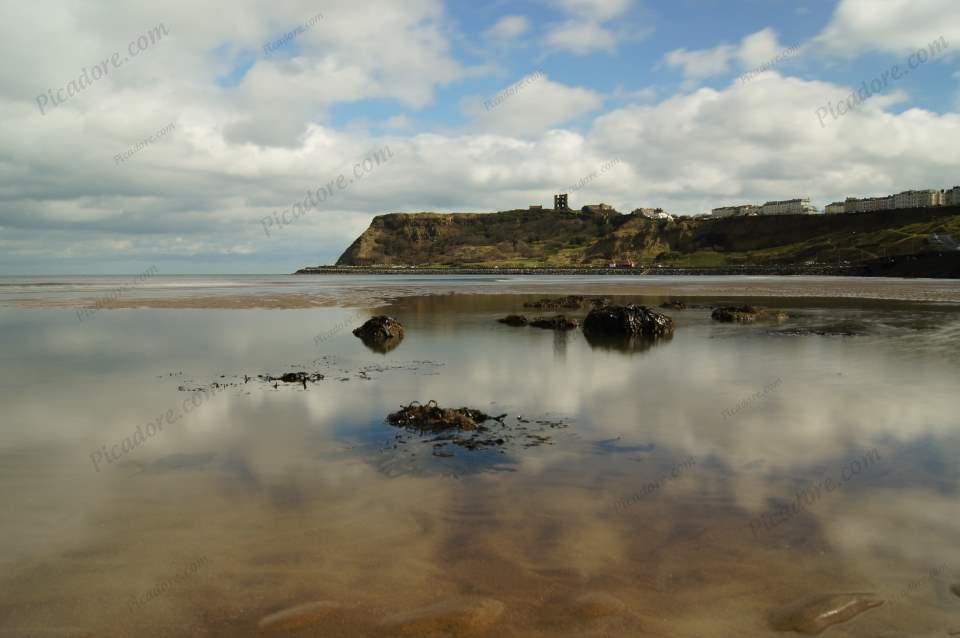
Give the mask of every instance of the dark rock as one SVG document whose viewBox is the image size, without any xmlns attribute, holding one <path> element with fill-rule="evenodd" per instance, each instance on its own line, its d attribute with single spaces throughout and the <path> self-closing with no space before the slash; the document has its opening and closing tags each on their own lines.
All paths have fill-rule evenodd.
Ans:
<svg viewBox="0 0 960 638">
<path fill-rule="evenodd" d="M 787 318 L 786 313 L 755 306 L 746 305 L 735 307 L 721 307 L 714 309 L 711 316 L 715 321 L 727 323 L 747 323 L 759 320 L 766 320 L 779 321 Z"/>
<path fill-rule="evenodd" d="M 950 590 L 952 593 L 959 597 L 960 597 L 960 583 L 956 583 L 956 584 L 951 585 Z"/>
<path fill-rule="evenodd" d="M 577 321 L 568 318 L 563 315 L 557 315 L 551 318 L 539 318 L 532 321 L 528 324 L 532 327 L 556 330 L 570 330 L 576 328 L 578 325 Z"/>
<path fill-rule="evenodd" d="M 368 348 L 380 353 L 386 353 L 396 348 L 404 338 L 404 328 L 398 320 L 385 315 L 379 315 L 371 318 L 360 327 L 354 330 L 353 334 L 361 339 Z"/>
<path fill-rule="evenodd" d="M 400 322 L 393 318 L 385 315 L 372 317 L 361 326 L 353 331 L 354 335 L 362 339 L 379 340 L 385 341 L 391 339 L 402 338 L 404 335 L 404 330 Z"/>
<path fill-rule="evenodd" d="M 594 297 L 590 299 L 591 308 L 600 308 L 611 305 L 612 301 L 611 299 L 604 297 Z"/>
<path fill-rule="evenodd" d="M 808 635 L 818 635 L 831 626 L 848 621 L 870 609 L 881 606 L 885 602 L 866 592 L 837 594 L 813 596 L 783 607 L 772 612 L 769 619 L 771 627 L 777 631 L 791 631 Z"/>
<path fill-rule="evenodd" d="M 498 322 L 509 326 L 518 327 L 526 326 L 529 322 L 527 318 L 523 315 L 509 315 L 498 320 Z"/>
<path fill-rule="evenodd" d="M 584 320 L 583 326 L 584 332 L 598 336 L 626 338 L 637 337 L 659 337 L 673 335 L 674 323 L 670 317 L 654 311 L 644 306 L 631 305 L 624 306 L 613 305 L 592 309 Z"/>
</svg>

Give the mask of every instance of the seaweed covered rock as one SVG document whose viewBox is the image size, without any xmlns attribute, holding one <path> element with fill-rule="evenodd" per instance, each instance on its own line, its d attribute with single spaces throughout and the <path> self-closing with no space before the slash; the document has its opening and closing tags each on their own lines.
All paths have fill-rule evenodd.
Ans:
<svg viewBox="0 0 960 638">
<path fill-rule="evenodd" d="M 612 305 L 592 309 L 584 320 L 583 325 L 584 332 L 596 336 L 612 338 L 653 337 L 672 336 L 675 324 L 671 318 L 646 307 L 631 304 L 626 306 Z"/>
<path fill-rule="evenodd" d="M 761 307 L 746 305 L 744 306 L 732 306 L 715 308 L 712 313 L 713 320 L 726 323 L 748 323 L 760 320 L 764 320 L 779 321 L 787 318 L 786 313 Z"/>
<path fill-rule="evenodd" d="M 528 326 L 529 320 L 523 315 L 509 315 L 498 320 L 498 322 L 509 326 L 516 327 Z"/>
<path fill-rule="evenodd" d="M 555 330 L 568 330 L 575 329 L 578 325 L 577 320 L 569 319 L 563 315 L 557 315 L 550 318 L 539 318 L 532 321 L 528 324 L 532 327 Z"/>
<path fill-rule="evenodd" d="M 393 317 L 381 315 L 370 318 L 360 327 L 354 330 L 353 334 L 361 339 L 367 347 L 377 352 L 385 353 L 397 347 L 404 338 L 404 329 L 401 323 Z"/>
<path fill-rule="evenodd" d="M 391 425 L 402 427 L 414 428 L 420 430 L 444 431 L 449 430 L 474 431 L 483 429 L 481 425 L 485 421 L 502 419 L 503 417 L 494 418 L 478 410 L 464 407 L 459 409 L 442 408 L 432 399 L 426 405 L 422 405 L 415 401 L 396 412 L 388 415 L 387 420 Z"/>
</svg>

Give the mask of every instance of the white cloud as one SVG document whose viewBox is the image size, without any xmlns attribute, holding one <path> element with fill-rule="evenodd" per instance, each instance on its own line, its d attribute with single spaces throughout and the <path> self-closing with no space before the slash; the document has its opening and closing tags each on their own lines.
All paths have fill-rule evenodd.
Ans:
<svg viewBox="0 0 960 638">
<path fill-rule="evenodd" d="M 552 81 L 546 75 L 536 74 L 527 77 L 498 94 L 502 101 L 493 101 L 489 99 L 471 98 L 465 101 L 463 107 L 465 114 L 471 117 L 476 128 L 483 131 L 522 136 L 535 136 L 550 128 L 560 125 L 599 108 L 603 105 L 603 96 L 588 89 L 568 86 Z"/>
<path fill-rule="evenodd" d="M 841 0 L 829 24 L 811 45 L 826 53 L 854 55 L 867 51 L 882 51 L 900 54 L 922 49 L 943 36 L 953 52 L 960 50 L 960 4 L 954 0 L 886 0 L 879 2 L 872 0 Z"/>
<path fill-rule="evenodd" d="M 625 158 L 639 177 L 625 192 L 670 206 L 670 201 L 709 194 L 719 205 L 728 200 L 760 201 L 808 194 L 822 205 L 844 195 L 894 192 L 908 188 L 941 187 L 956 179 L 951 165 L 960 164 L 960 114 L 941 115 L 915 108 L 898 115 L 885 110 L 891 102 L 873 98 L 850 114 L 821 129 L 815 110 L 829 100 L 836 102 L 849 95 L 849 87 L 782 77 L 772 72 L 765 82 L 738 84 L 721 91 L 704 89 L 648 106 L 630 106 L 599 117 L 588 138 L 592 148 L 605 148 L 605 155 Z M 830 149 L 829 160 L 825 163 L 824 148 Z"/>
<path fill-rule="evenodd" d="M 568 19 L 548 26 L 544 42 L 551 49 L 567 51 L 579 55 L 585 55 L 598 51 L 614 52 L 618 42 L 629 37 L 641 37 L 647 33 L 642 30 L 631 30 L 630 25 L 622 24 L 622 18 L 633 6 L 632 0 L 552 0 L 552 5 L 567 15 Z M 613 29 L 604 24 L 616 18 L 620 21 L 619 28 Z"/>
<path fill-rule="evenodd" d="M 621 16 L 631 8 L 633 0 L 554 0 L 553 4 L 568 13 L 592 20 L 605 21 Z"/>
<path fill-rule="evenodd" d="M 672 68 L 678 68 L 682 70 L 687 80 L 694 81 L 713 76 L 725 74 L 730 71 L 730 62 L 736 54 L 737 48 L 731 45 L 721 45 L 711 49 L 697 50 L 693 51 L 681 48 L 669 52 L 664 59 L 665 63 Z"/>
<path fill-rule="evenodd" d="M 694 50 L 678 49 L 669 52 L 664 58 L 666 65 L 672 68 L 680 69 L 684 74 L 687 87 L 691 86 L 703 79 L 728 74 L 731 70 L 734 62 L 738 62 L 741 69 L 751 71 L 768 66 L 773 66 L 798 53 L 803 49 L 797 48 L 787 50 L 782 47 L 774 30 L 767 28 L 744 37 L 738 45 L 723 44 L 709 49 Z"/>
<path fill-rule="evenodd" d="M 783 52 L 783 47 L 779 44 L 776 32 L 768 28 L 747 36 L 742 41 L 737 54 L 742 66 L 748 69 L 768 64 Z"/>
<path fill-rule="evenodd" d="M 614 33 L 597 22 L 576 20 L 571 20 L 553 25 L 549 28 L 545 41 L 548 46 L 560 50 L 565 50 L 580 55 L 585 55 L 598 50 L 612 52 L 616 47 L 617 39 Z"/>
<path fill-rule="evenodd" d="M 519 15 L 509 15 L 503 17 L 492 27 L 487 31 L 487 35 L 495 39 L 504 41 L 516 39 L 527 32 L 529 28 L 529 23 L 526 17 Z"/>
</svg>

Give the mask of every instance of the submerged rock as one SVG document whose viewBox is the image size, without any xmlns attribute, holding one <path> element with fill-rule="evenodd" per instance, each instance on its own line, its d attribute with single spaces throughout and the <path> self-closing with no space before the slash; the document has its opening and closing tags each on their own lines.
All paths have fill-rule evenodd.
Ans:
<svg viewBox="0 0 960 638">
<path fill-rule="evenodd" d="M 371 318 L 360 327 L 354 330 L 353 334 L 361 339 L 367 347 L 377 352 L 386 353 L 396 348 L 404 338 L 404 329 L 401 323 L 394 318 L 384 315 L 380 315 Z"/>
<path fill-rule="evenodd" d="M 634 337 L 654 337 L 669 336 L 673 334 L 674 323 L 671 318 L 646 307 L 631 304 L 626 306 L 613 305 L 592 309 L 584 320 L 583 326 L 584 332 L 600 336 L 625 338 Z"/>
<path fill-rule="evenodd" d="M 960 597 L 960 583 L 956 583 L 956 584 L 951 585 L 950 590 L 952 593 L 959 597 Z"/>
<path fill-rule="evenodd" d="M 598 618 L 619 615 L 625 611 L 626 605 L 619 599 L 607 593 L 601 592 L 589 592 L 577 596 L 572 602 L 572 608 L 577 615 L 584 618 Z"/>
<path fill-rule="evenodd" d="M 301 605 L 271 614 L 260 620 L 259 629 L 263 632 L 284 632 L 310 626 L 323 621 L 342 609 L 342 604 L 332 601 L 319 601 Z"/>
<path fill-rule="evenodd" d="M 808 635 L 818 635 L 831 626 L 848 621 L 870 609 L 881 606 L 885 602 L 868 593 L 842 593 L 816 596 L 810 597 L 780 608 L 771 613 L 769 620 L 772 628 L 777 631 L 792 631 Z"/>
<path fill-rule="evenodd" d="M 780 336 L 840 336 L 844 337 L 861 336 L 868 334 L 868 328 L 863 324 L 855 322 L 840 322 L 838 323 L 804 327 L 795 327 L 773 331 L 769 334 Z"/>
<path fill-rule="evenodd" d="M 660 305 L 660 307 L 664 309 L 683 310 L 687 310 L 687 303 L 677 300 L 671 300 Z"/>
<path fill-rule="evenodd" d="M 498 322 L 509 326 L 516 327 L 520 327 L 528 325 L 529 321 L 524 315 L 509 315 L 498 320 Z"/>
<path fill-rule="evenodd" d="M 570 295 L 560 298 L 545 298 L 538 301 L 525 303 L 524 308 L 541 309 L 579 309 L 583 306 L 585 299 L 583 296 L 575 295 Z"/>
<path fill-rule="evenodd" d="M 259 377 L 265 381 L 272 382 L 277 381 L 285 383 L 297 383 L 304 384 L 307 382 L 316 382 L 325 379 L 324 374 L 301 372 L 295 372 L 285 373 L 279 377 L 275 377 L 267 375 L 259 375 Z"/>
<path fill-rule="evenodd" d="M 563 315 L 557 315 L 551 318 L 539 318 L 531 321 L 529 325 L 537 328 L 557 330 L 570 330 L 575 329 L 578 325 L 577 320 L 569 319 Z"/>
<path fill-rule="evenodd" d="M 780 321 L 788 318 L 787 314 L 780 311 L 772 310 L 760 307 L 745 305 L 746 306 L 728 307 L 721 307 L 714 309 L 711 316 L 716 321 L 728 323 L 747 323 L 759 320 L 767 320 Z"/>
<path fill-rule="evenodd" d="M 505 606 L 501 601 L 487 598 L 460 598 L 446 601 L 422 608 L 391 615 L 381 621 L 380 626 L 387 631 L 397 635 L 415 636 L 432 635 L 446 635 L 459 636 L 478 632 L 488 628 L 498 621 L 505 610 Z"/>
</svg>

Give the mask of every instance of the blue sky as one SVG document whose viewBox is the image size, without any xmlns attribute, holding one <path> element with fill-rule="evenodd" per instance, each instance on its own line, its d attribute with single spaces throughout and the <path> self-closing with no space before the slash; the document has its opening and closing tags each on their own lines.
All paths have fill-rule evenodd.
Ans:
<svg viewBox="0 0 960 638">
<path fill-rule="evenodd" d="M 637 206 L 660 206 L 679 214 L 697 214 L 725 204 L 809 195 L 819 207 L 849 195 L 877 195 L 912 188 L 946 188 L 960 183 L 960 4 L 953 0 L 541 0 L 473 2 L 458 0 L 329 0 L 321 6 L 300 0 L 277 3 L 217 0 L 203 5 L 179 0 L 157 7 L 126 7 L 100 0 L 82 4 L 41 0 L 0 21 L 0 32 L 11 53 L 0 66 L 0 172 L 0 273 L 136 273 L 155 265 L 162 272 L 288 272 L 304 265 L 332 262 L 378 213 L 491 211 L 542 203 L 613 160 L 617 165 L 571 196 L 574 206 L 603 200 L 626 212 Z M 60 87 L 160 23 L 170 35 L 56 108 L 38 109 L 37 96 Z M 266 233 L 263 222 L 354 167 L 374 150 L 389 148 L 393 158 L 287 226 Z M 850 93 L 906 62 L 921 48 L 929 58 L 861 104 Z M 172 122 L 176 129 L 119 164 L 114 159 Z M 264 53 L 263 46 L 320 16 L 279 50 Z"/>
</svg>

